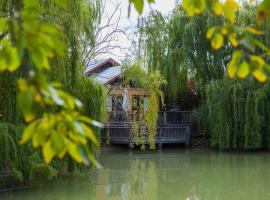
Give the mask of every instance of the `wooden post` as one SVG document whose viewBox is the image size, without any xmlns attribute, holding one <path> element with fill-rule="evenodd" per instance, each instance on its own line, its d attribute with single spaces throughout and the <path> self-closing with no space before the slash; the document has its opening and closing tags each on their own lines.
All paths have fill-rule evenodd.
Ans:
<svg viewBox="0 0 270 200">
<path fill-rule="evenodd" d="M 165 112 L 163 113 L 163 117 L 164 121 L 163 119 L 165 125 L 166 123 L 167 125 L 167 113 Z"/>
</svg>

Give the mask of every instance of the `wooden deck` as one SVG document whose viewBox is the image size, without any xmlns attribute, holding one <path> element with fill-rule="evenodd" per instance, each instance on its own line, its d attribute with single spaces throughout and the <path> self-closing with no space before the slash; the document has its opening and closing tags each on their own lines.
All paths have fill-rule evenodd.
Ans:
<svg viewBox="0 0 270 200">
<path fill-rule="evenodd" d="M 156 145 L 157 143 L 161 148 L 162 144 L 170 144 L 175 143 L 173 144 L 182 143 L 189 144 L 191 139 L 191 123 L 192 111 L 179 111 L 173 112 L 158 112 L 158 131 L 156 135 L 155 141 Z M 139 118 L 139 116 L 130 115 L 130 113 L 122 112 L 115 113 L 111 112 L 109 115 L 109 121 L 110 122 L 106 123 L 101 135 L 101 138 L 103 142 L 107 141 L 111 144 L 126 144 L 131 146 L 136 143 L 136 139 L 132 136 L 132 127 L 131 118 Z M 147 144 L 149 143 L 147 135 L 147 130 L 146 132 L 146 136 L 144 140 L 139 143 Z"/>
</svg>

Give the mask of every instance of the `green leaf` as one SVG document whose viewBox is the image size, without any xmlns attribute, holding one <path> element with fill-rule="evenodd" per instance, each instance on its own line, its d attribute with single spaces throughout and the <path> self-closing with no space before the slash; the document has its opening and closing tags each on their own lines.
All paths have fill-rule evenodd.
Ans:
<svg viewBox="0 0 270 200">
<path fill-rule="evenodd" d="M 48 87 L 50 88 L 48 88 L 50 92 L 50 94 L 55 103 L 60 106 L 62 106 L 66 103 L 62 100 L 64 99 L 61 99 L 57 92 L 57 91 L 54 87 L 50 86 Z"/>
<path fill-rule="evenodd" d="M 22 135 L 22 137 L 20 141 L 21 144 L 25 144 L 27 142 L 31 139 L 35 132 L 36 124 L 34 123 L 32 123 L 26 127 Z"/>
<path fill-rule="evenodd" d="M 228 76 L 231 78 L 235 77 L 235 75 L 237 71 L 237 65 L 239 64 L 239 60 L 241 56 L 241 52 L 239 51 L 235 51 L 232 56 L 232 58 L 229 63 L 228 68 Z"/>
<path fill-rule="evenodd" d="M 87 152 L 86 152 L 84 147 L 80 145 L 79 148 L 80 154 L 82 158 L 83 162 L 83 164 L 88 165 L 89 165 L 89 161 L 87 153 L 88 154 Z"/>
<path fill-rule="evenodd" d="M 264 59 L 259 56 L 255 55 L 250 55 L 250 62 L 253 67 L 253 69 L 262 69 L 265 64 L 265 63 Z"/>
<path fill-rule="evenodd" d="M 268 77 L 264 74 L 265 73 L 260 70 L 256 70 L 252 72 L 252 75 L 260 82 L 266 82 L 267 78 Z"/>
<path fill-rule="evenodd" d="M 11 59 L 8 67 L 7 67 L 10 72 L 13 72 L 18 69 L 19 66 L 21 61 L 20 62 L 20 58 L 19 54 L 18 49 L 14 47 L 10 47 L 9 54 L 10 52 L 10 59 Z"/>
<path fill-rule="evenodd" d="M 86 136 L 86 135 L 83 128 L 82 127 L 80 122 L 76 121 L 74 123 L 77 130 L 82 136 Z"/>
<path fill-rule="evenodd" d="M 49 141 L 43 146 L 42 150 L 43 156 L 46 164 L 49 164 L 56 154 L 54 150 L 52 149 L 51 145 L 51 141 Z"/>
<path fill-rule="evenodd" d="M 234 23 L 235 19 L 235 12 L 229 8 L 228 7 L 224 7 L 223 11 L 224 9 L 224 14 L 227 19 L 232 23 Z"/>
<path fill-rule="evenodd" d="M 219 33 L 217 33 L 213 38 L 211 41 L 211 45 L 213 49 L 217 50 L 221 48 L 223 44 L 224 40 L 223 35 Z"/>
<path fill-rule="evenodd" d="M 242 79 L 244 78 L 249 74 L 250 70 L 248 63 L 245 61 L 243 61 L 238 68 L 237 73 L 238 77 Z"/>
<path fill-rule="evenodd" d="M 57 133 L 56 131 L 53 131 L 51 135 L 51 137 L 52 145 L 56 152 L 58 153 L 62 151 L 64 147 L 64 139 L 65 138 L 61 137 L 61 133 Z"/>
<path fill-rule="evenodd" d="M 6 70 L 10 70 L 8 71 L 13 72 L 18 69 L 19 66 L 21 61 L 20 58 L 20 56 L 17 48 L 11 46 L 7 46 L 0 50 L 0 71 Z"/>
<path fill-rule="evenodd" d="M 32 52 L 32 60 L 36 67 L 41 68 L 50 69 L 50 67 L 48 59 L 42 52 L 37 49 L 36 51 Z"/>
<path fill-rule="evenodd" d="M 207 34 L 206 35 L 207 39 L 211 39 L 214 33 L 215 33 L 216 27 L 212 27 L 207 30 Z"/>
<path fill-rule="evenodd" d="M 235 17 L 236 17 L 235 13 L 237 9 L 238 10 L 240 7 L 238 3 L 234 0 L 226 0 L 226 1 L 223 8 L 224 14 L 227 19 L 232 23 L 236 22 L 235 21 Z"/>
<path fill-rule="evenodd" d="M 18 103 L 20 107 L 24 114 L 28 114 L 32 112 L 33 100 L 32 96 L 32 92 L 28 90 L 24 91 L 21 91 L 18 96 Z"/>
<path fill-rule="evenodd" d="M 133 3 L 135 8 L 139 14 L 142 14 L 144 5 L 144 0 L 130 0 L 130 3 Z"/>
<path fill-rule="evenodd" d="M 183 0 L 183 7 L 185 11 L 186 11 L 189 16 L 193 16 L 195 14 L 199 14 L 205 9 L 206 5 L 206 0 Z"/>
<path fill-rule="evenodd" d="M 93 126 L 100 127 L 98 128 L 103 128 L 105 126 L 103 124 L 97 121 L 93 120 L 91 121 L 93 122 L 91 122 Z"/>
<path fill-rule="evenodd" d="M 212 4 L 212 8 L 216 15 L 218 16 L 222 14 L 223 9 L 223 5 L 218 1 L 214 1 Z"/>
<path fill-rule="evenodd" d="M 103 128 L 105 126 L 103 124 L 97 121 L 96 121 L 84 116 L 80 116 L 79 119 L 81 121 L 92 125 L 100 128 Z"/>
<path fill-rule="evenodd" d="M 249 27 L 246 28 L 246 31 L 253 34 L 258 35 L 263 35 L 264 33 L 264 32 L 260 30 L 249 26 Z"/>
<path fill-rule="evenodd" d="M 85 134 L 95 145 L 98 145 L 98 142 L 96 137 L 92 129 L 87 126 L 88 125 L 82 124 L 81 123 L 81 127 L 82 127 Z"/>
<path fill-rule="evenodd" d="M 80 151 L 77 145 L 69 141 L 68 144 L 68 152 L 71 157 L 76 161 L 79 163 L 82 163 L 83 161 L 82 157 L 80 153 Z"/>
<path fill-rule="evenodd" d="M 229 34 L 228 38 L 231 44 L 235 47 L 239 46 L 238 45 L 238 41 L 236 37 L 236 34 L 234 33 L 235 34 L 231 33 L 233 34 Z"/>
</svg>

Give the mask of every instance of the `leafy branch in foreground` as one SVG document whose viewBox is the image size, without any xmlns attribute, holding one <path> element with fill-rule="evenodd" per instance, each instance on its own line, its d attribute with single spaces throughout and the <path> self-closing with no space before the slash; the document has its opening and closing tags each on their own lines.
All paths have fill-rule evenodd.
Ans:
<svg viewBox="0 0 270 200">
<path fill-rule="evenodd" d="M 0 38 L 0 72 L 9 71 L 9 72 L 22 71 L 23 77 L 18 82 L 19 89 L 20 91 L 17 98 L 19 104 L 23 112 L 25 121 L 28 125 L 24 131 L 22 136 L 21 143 L 25 143 L 31 140 L 32 144 L 35 148 L 41 147 L 45 162 L 49 164 L 56 155 L 61 158 L 68 154 L 79 163 L 88 164 L 91 162 L 98 165 L 89 149 L 89 142 L 92 142 L 95 146 L 99 145 L 91 126 L 101 126 L 101 124 L 84 116 L 79 113 L 82 103 L 71 95 L 63 91 L 60 83 L 50 83 L 47 79 L 46 74 L 51 68 L 50 63 L 50 59 L 56 56 L 64 56 L 65 46 L 60 39 L 62 35 L 58 27 L 52 23 L 45 22 L 44 16 L 46 12 L 46 6 L 43 6 L 43 1 L 37 0 L 21 0 L 18 1 L 12 0 L 9 6 L 10 11 L 8 16 L 3 15 L 0 19 L 0 34 L 5 36 Z M 71 5 L 69 1 L 52 0 L 51 3 L 64 9 Z"/>
</svg>

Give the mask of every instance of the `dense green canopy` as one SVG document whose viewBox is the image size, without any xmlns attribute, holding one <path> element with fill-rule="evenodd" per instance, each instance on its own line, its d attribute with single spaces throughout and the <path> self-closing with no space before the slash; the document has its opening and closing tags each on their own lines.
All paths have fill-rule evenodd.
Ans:
<svg viewBox="0 0 270 200">
<path fill-rule="evenodd" d="M 218 17 L 207 11 L 198 16 L 189 17 L 179 6 L 169 16 L 165 17 L 157 12 L 153 12 L 148 16 L 140 19 L 138 23 L 139 32 L 138 59 L 149 71 L 159 70 L 168 82 L 167 86 L 163 89 L 166 97 L 165 102 L 168 106 L 175 104 L 187 109 L 193 108 L 197 107 L 196 102 L 192 102 L 192 98 L 185 98 L 191 89 L 195 89 L 195 94 L 200 94 L 201 98 L 200 105 L 197 113 L 199 118 L 201 131 L 211 136 L 211 145 L 221 148 L 248 149 L 261 148 L 265 148 L 269 146 L 269 141 L 267 133 L 269 128 L 268 116 L 270 111 L 266 105 L 269 100 L 267 92 L 269 88 L 268 84 L 264 85 L 258 84 L 251 77 L 245 81 L 236 81 L 227 79 L 227 67 L 234 49 L 232 45 L 226 40 L 223 41 L 223 45 L 221 49 L 217 51 L 212 49 L 211 42 L 206 39 L 207 32 L 210 27 L 223 25 L 226 20 L 224 16 Z M 247 25 L 255 27 L 256 12 L 256 8 L 243 4 L 243 6 L 238 12 L 236 16 L 236 24 L 240 27 Z M 264 35 L 256 37 L 265 44 L 269 45 L 269 29 L 267 25 L 263 25 Z M 190 88 L 189 83 L 191 79 L 195 84 L 195 88 Z M 248 53 L 251 51 L 248 48 L 244 50 Z M 189 103 L 193 104 L 189 107 L 185 106 Z M 254 51 L 258 52 L 260 51 L 257 47 Z"/>
<path fill-rule="evenodd" d="M 51 70 L 46 72 L 47 76 L 50 81 L 56 81 L 61 83 L 65 91 L 79 98 L 84 105 L 81 111 L 84 115 L 96 120 L 102 121 L 104 116 L 104 108 L 106 96 L 106 92 L 104 86 L 97 83 L 88 78 L 84 77 L 83 71 L 84 67 L 82 62 L 83 58 L 82 51 L 86 43 L 95 43 L 94 33 L 96 24 L 100 22 L 100 9 L 101 1 L 70 0 L 71 6 L 64 9 L 58 6 L 52 1 L 40 1 L 44 4 L 42 8 L 47 8 L 42 12 L 41 21 L 47 23 L 56 24 L 59 28 L 62 42 L 66 45 L 64 56 L 55 56 L 50 59 Z M 18 78 L 26 77 L 25 68 L 22 68 L 13 73 L 7 72 L 0 73 L 0 161 L 0 170 L 7 170 L 11 171 L 14 179 L 24 179 L 43 175 L 47 177 L 57 173 L 57 171 L 68 165 L 69 170 L 75 169 L 75 164 L 66 158 L 63 161 L 57 160 L 50 166 L 46 166 L 43 162 L 40 151 L 34 151 L 30 144 L 23 146 L 19 144 L 23 129 L 26 125 L 23 119 L 22 113 L 17 102 L 18 88 Z M 15 6 L 20 6 L 18 1 L 8 1 L 0 1 L 0 18 Z M 95 131 L 96 136 L 99 137 L 99 130 L 93 127 Z M 31 70 L 31 62 L 29 62 L 27 67 Z M 2 37 L 0 33 L 0 42 Z M 56 106 L 54 109 L 59 110 Z M 94 148 L 90 148 L 92 152 Z"/>
</svg>

